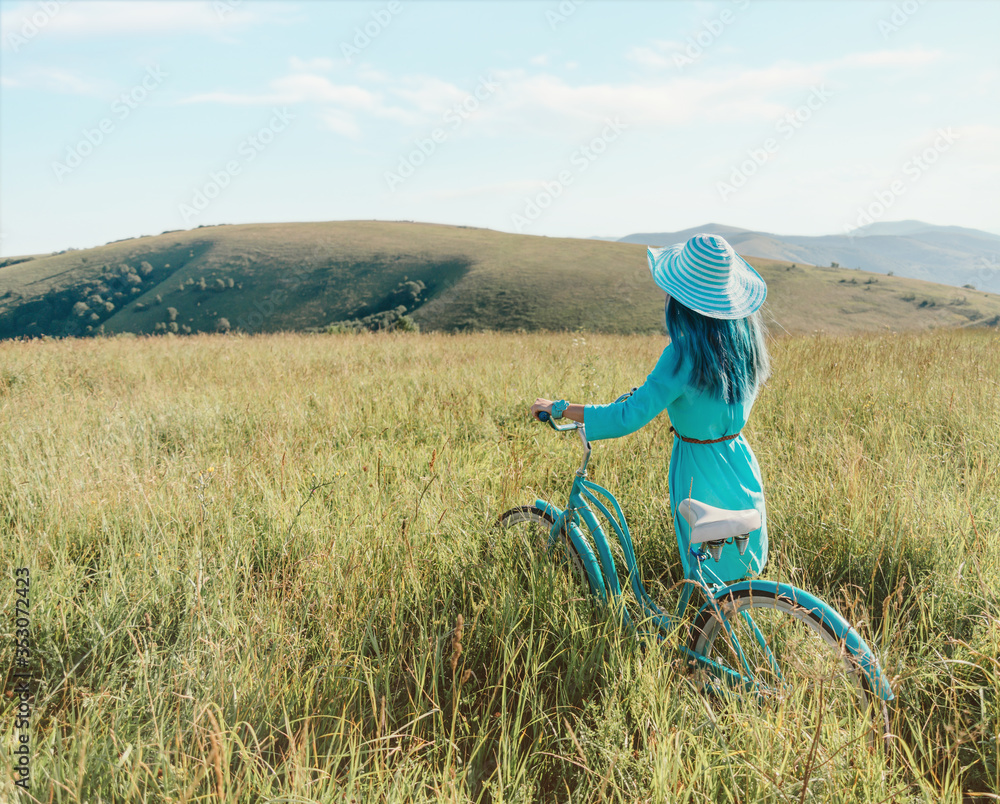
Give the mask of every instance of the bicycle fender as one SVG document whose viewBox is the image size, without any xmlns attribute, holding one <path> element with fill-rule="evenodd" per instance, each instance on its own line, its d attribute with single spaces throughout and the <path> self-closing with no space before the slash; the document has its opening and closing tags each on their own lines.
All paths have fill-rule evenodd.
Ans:
<svg viewBox="0 0 1000 804">
<path fill-rule="evenodd" d="M 598 559 L 595 555 L 588 541 L 579 527 L 574 524 L 569 524 L 568 531 L 572 542 L 583 562 L 592 584 L 596 586 L 599 597 L 606 602 L 607 598 L 607 591 L 605 582 Z"/>
<path fill-rule="evenodd" d="M 577 525 L 571 522 L 566 525 L 568 511 L 559 509 L 544 500 L 536 499 L 535 506 L 544 512 L 554 520 L 554 524 L 550 539 L 550 546 L 565 526 L 571 541 L 582 561 L 592 584 L 597 590 L 599 597 L 603 600 L 607 601 L 607 594 L 603 577 L 598 560 L 588 541 L 584 536 Z"/>
<path fill-rule="evenodd" d="M 605 582 L 610 591 L 616 598 L 622 596 L 622 589 L 609 545 L 605 539 L 598 540 L 596 539 L 601 565 L 604 571 Z M 581 516 L 591 533 L 599 533 L 600 527 L 595 515 L 586 507 L 581 510 Z"/>
<path fill-rule="evenodd" d="M 796 605 L 817 615 L 827 630 L 848 650 L 867 679 L 872 690 L 885 701 L 892 701 L 895 696 L 874 654 L 863 638 L 846 620 L 843 616 L 823 600 L 805 591 L 792 586 L 771 581 L 755 580 L 739 582 L 724 587 L 715 594 L 716 601 L 733 591 L 752 590 L 756 589 L 770 592 L 790 600 Z"/>
<path fill-rule="evenodd" d="M 536 499 L 534 503 L 534 506 L 542 511 L 554 521 L 558 521 L 565 512 L 544 500 Z"/>
</svg>

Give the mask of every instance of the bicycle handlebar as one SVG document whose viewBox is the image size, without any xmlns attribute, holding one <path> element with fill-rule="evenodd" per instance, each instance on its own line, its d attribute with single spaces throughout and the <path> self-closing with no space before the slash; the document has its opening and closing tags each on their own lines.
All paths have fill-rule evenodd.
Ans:
<svg viewBox="0 0 1000 804">
<path fill-rule="evenodd" d="M 638 387 L 633 387 L 631 390 L 619 396 L 615 401 L 615 403 L 621 402 L 629 398 L 632 394 L 638 390 Z"/>
<path fill-rule="evenodd" d="M 547 411 L 540 411 L 538 415 L 538 420 L 544 423 L 548 423 L 552 429 L 558 432 L 562 432 L 579 429 L 581 425 L 576 422 L 572 422 L 562 425 L 556 425 L 554 420 Z"/>
<path fill-rule="evenodd" d="M 562 432 L 581 429 L 583 425 L 576 422 L 572 422 L 562 425 L 556 425 L 550 415 L 547 411 L 540 411 L 537 417 L 539 421 L 550 424 L 548 425 L 558 432 Z M 638 388 L 634 387 L 629 391 L 619 396 L 615 401 L 615 403 L 621 402 L 631 396 Z"/>
</svg>

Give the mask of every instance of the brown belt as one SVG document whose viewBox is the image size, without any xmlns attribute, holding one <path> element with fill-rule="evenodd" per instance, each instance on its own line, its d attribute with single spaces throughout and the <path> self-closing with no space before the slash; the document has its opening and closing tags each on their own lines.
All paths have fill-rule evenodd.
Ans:
<svg viewBox="0 0 1000 804">
<path fill-rule="evenodd" d="M 677 432 L 673 426 L 671 426 L 670 431 L 683 441 L 688 443 L 703 444 L 710 444 L 724 442 L 737 438 L 740 434 L 740 432 L 730 435 L 724 436 L 720 438 L 709 440 L 700 440 L 686 437 Z"/>
</svg>

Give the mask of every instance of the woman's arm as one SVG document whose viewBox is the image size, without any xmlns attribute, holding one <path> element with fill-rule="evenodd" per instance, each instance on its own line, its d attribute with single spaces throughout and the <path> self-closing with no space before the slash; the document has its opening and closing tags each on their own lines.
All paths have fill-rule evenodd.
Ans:
<svg viewBox="0 0 1000 804">
<path fill-rule="evenodd" d="M 564 418 L 580 423 L 584 423 L 584 410 L 585 406 L 582 404 L 569 404 L 563 415 Z M 531 407 L 531 415 L 537 419 L 540 412 L 544 411 L 551 414 L 553 401 L 542 398 L 537 398 Z"/>
<path fill-rule="evenodd" d="M 643 427 L 665 409 L 668 404 L 684 392 L 687 374 L 676 370 L 677 357 L 672 344 L 668 344 L 644 383 L 622 401 L 603 405 L 570 404 L 564 413 L 564 417 L 573 421 L 587 424 L 587 438 L 592 441 L 617 437 L 631 433 Z M 539 397 L 531 407 L 531 415 L 537 418 L 539 412 L 544 411 L 551 413 L 552 401 Z"/>
</svg>

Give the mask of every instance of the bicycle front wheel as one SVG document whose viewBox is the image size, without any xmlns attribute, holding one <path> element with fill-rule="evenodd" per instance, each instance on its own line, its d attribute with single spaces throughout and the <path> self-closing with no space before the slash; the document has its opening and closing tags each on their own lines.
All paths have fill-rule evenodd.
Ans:
<svg viewBox="0 0 1000 804">
<path fill-rule="evenodd" d="M 798 604 L 788 596 L 771 590 L 747 588 L 723 591 L 714 601 L 733 629 L 732 639 L 714 606 L 708 604 L 699 613 L 691 629 L 690 650 L 730 670 L 729 681 L 742 676 L 744 693 L 773 708 L 779 716 L 776 720 L 788 739 L 807 740 L 823 752 L 826 760 L 836 765 L 838 756 L 846 763 L 858 741 L 873 744 L 889 737 L 887 708 L 840 639 L 817 613 Z M 719 687 L 708 664 L 699 671 L 706 674 L 704 687 Z"/>
<path fill-rule="evenodd" d="M 591 586 L 582 560 L 564 529 L 549 551 L 549 540 L 554 521 L 546 512 L 534 506 L 521 506 L 507 511 L 498 518 L 498 527 L 503 531 L 516 534 L 522 549 L 528 554 L 543 554 L 547 551 L 557 566 L 565 567 L 569 569 L 577 583 L 585 590 L 590 590 Z"/>
</svg>

